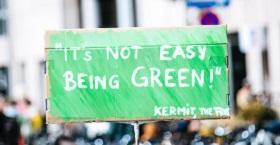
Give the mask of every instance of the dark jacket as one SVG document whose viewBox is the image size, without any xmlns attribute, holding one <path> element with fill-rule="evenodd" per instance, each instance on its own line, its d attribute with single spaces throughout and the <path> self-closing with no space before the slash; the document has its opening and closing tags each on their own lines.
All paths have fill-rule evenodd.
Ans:
<svg viewBox="0 0 280 145">
<path fill-rule="evenodd" d="M 18 124 L 16 119 L 14 118 L 7 117 L 3 112 L 0 112 L 0 145 L 17 145 L 18 143 L 20 132 L 19 124 Z"/>
</svg>

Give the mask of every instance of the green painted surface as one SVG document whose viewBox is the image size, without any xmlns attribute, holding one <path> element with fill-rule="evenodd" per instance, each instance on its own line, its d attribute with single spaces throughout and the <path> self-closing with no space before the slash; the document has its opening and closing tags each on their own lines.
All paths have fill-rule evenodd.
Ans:
<svg viewBox="0 0 280 145">
<path fill-rule="evenodd" d="M 72 30 L 52 31 L 46 34 L 46 39 L 48 95 L 48 122 L 91 121 L 129 121 L 152 120 L 220 118 L 224 118 L 229 117 L 229 110 L 228 93 L 229 95 L 227 60 L 227 39 L 225 26 L 199 26 L 195 27 L 161 28 L 100 29 L 88 30 Z M 119 58 L 114 58 L 118 54 L 115 52 L 119 52 Z"/>
</svg>

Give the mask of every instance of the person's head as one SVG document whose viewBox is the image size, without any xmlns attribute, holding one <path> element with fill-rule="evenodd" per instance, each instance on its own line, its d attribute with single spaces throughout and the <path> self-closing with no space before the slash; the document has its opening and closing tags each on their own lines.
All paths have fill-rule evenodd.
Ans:
<svg viewBox="0 0 280 145">
<path fill-rule="evenodd" d="M 242 86 L 247 88 L 250 89 L 251 87 L 251 85 L 247 79 L 243 79 L 242 82 Z"/>
</svg>

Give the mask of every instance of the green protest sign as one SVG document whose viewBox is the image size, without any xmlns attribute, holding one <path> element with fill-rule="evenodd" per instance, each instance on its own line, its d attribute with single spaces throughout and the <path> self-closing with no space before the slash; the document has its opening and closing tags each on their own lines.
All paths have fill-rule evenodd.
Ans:
<svg viewBox="0 0 280 145">
<path fill-rule="evenodd" d="M 196 27 L 157 28 L 98 29 L 88 30 L 71 30 L 51 31 L 46 34 L 47 90 L 47 119 L 49 123 L 56 122 L 101 121 L 135 121 L 158 120 L 187 119 L 229 118 L 229 96 L 227 56 L 227 35 L 225 26 L 198 26 Z"/>
</svg>

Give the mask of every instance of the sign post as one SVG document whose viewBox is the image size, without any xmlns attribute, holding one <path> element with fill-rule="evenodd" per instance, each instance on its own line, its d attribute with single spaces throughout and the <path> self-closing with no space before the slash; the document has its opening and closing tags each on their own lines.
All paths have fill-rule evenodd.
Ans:
<svg viewBox="0 0 280 145">
<path fill-rule="evenodd" d="M 195 27 L 159 28 L 96 29 L 90 30 L 72 30 L 50 31 L 46 33 L 46 52 L 47 72 L 46 76 L 47 86 L 47 123 L 73 122 L 96 121 L 107 121 L 130 122 L 187 119 L 200 119 L 229 118 L 229 91 L 227 51 L 227 35 L 225 26 L 197 26 Z"/>
</svg>

